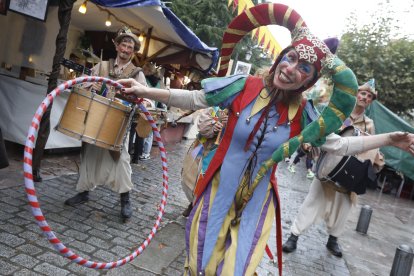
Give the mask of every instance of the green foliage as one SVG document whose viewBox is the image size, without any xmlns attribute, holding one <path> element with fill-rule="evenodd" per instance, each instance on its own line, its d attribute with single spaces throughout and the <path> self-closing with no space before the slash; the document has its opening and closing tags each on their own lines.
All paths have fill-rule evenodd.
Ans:
<svg viewBox="0 0 414 276">
<path fill-rule="evenodd" d="M 388 108 L 398 115 L 405 117 L 412 117 L 411 113 L 414 106 L 414 41 L 408 39 L 399 34 L 399 30 L 397 25 L 398 21 L 392 12 L 387 11 L 387 4 L 381 4 L 380 8 L 371 15 L 371 22 L 358 27 L 356 15 L 352 15 L 348 20 L 348 27 L 341 39 L 338 55 L 354 72 L 358 78 L 359 84 L 364 84 L 369 78 L 375 78 L 378 92 L 378 100 Z"/>
<path fill-rule="evenodd" d="M 219 0 L 200 0 L 196 1 L 190 0 L 174 0 L 169 7 L 201 40 L 210 46 L 220 48 L 221 46 L 221 40 L 225 29 L 234 16 L 227 7 L 227 1 Z"/>
</svg>

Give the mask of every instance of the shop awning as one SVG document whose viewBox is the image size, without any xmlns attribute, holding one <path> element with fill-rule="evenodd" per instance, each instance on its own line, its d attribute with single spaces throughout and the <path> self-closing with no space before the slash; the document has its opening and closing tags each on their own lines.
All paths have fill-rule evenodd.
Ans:
<svg viewBox="0 0 414 276">
<path fill-rule="evenodd" d="M 219 53 L 217 48 L 209 47 L 194 34 L 174 13 L 158 0 L 120 0 L 92 0 L 87 2 L 87 11 L 85 15 L 78 12 L 79 7 L 85 1 L 77 1 L 73 6 L 71 25 L 87 31 L 102 31 L 115 32 L 124 25 L 130 26 L 133 32 L 144 37 L 140 52 L 145 61 L 152 61 L 158 64 L 179 64 L 196 68 L 206 72 L 216 67 Z M 105 20 L 109 17 L 112 23 L 110 27 L 105 26 Z"/>
</svg>

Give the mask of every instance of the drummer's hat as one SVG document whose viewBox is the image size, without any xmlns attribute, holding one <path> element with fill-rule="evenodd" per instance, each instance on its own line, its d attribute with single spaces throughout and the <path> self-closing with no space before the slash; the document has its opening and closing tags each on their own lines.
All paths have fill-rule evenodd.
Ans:
<svg viewBox="0 0 414 276">
<path fill-rule="evenodd" d="M 123 27 L 119 29 L 116 36 L 114 40 L 115 43 L 119 44 L 122 40 L 125 37 L 129 37 L 133 39 L 135 43 L 134 49 L 137 51 L 140 49 L 141 44 L 138 38 L 127 26 L 123 26 Z"/>
<path fill-rule="evenodd" d="M 373 99 L 376 99 L 377 97 L 377 92 L 375 88 L 375 79 L 373 78 L 364 84 L 360 86 L 359 85 L 358 91 L 367 91 L 371 93 L 374 97 Z"/>
</svg>

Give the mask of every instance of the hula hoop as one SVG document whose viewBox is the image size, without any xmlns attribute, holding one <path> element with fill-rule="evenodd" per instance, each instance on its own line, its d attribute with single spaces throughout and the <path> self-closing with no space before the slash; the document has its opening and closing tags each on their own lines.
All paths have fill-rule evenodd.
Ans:
<svg viewBox="0 0 414 276">
<path fill-rule="evenodd" d="M 48 106 L 52 103 L 54 98 L 59 95 L 62 91 L 71 87 L 76 84 L 87 82 L 101 82 L 106 83 L 117 88 L 122 88 L 122 85 L 106 78 L 100 77 L 80 77 L 75 79 L 67 81 L 61 84 L 50 93 L 46 97 L 38 108 L 34 116 L 29 129 L 24 151 L 24 177 L 27 196 L 31 209 L 32 213 L 43 233 L 56 250 L 60 252 L 65 257 L 78 264 L 89 268 L 100 269 L 109 269 L 121 266 L 129 262 L 142 253 L 149 244 L 157 231 L 164 213 L 167 200 L 168 184 L 168 175 L 166 151 L 161 140 L 161 136 L 155 123 L 153 118 L 143 104 L 139 102 L 139 107 L 143 112 L 151 125 L 154 133 L 155 139 L 158 143 L 161 157 L 163 173 L 163 186 L 161 204 L 158 210 L 158 214 L 155 223 L 147 237 L 142 244 L 129 255 L 122 259 L 111 262 L 97 262 L 88 260 L 76 254 L 62 243 L 55 235 L 51 228 L 48 224 L 42 212 L 37 198 L 33 180 L 32 167 L 32 160 L 33 148 L 37 137 L 40 121 Z"/>
</svg>

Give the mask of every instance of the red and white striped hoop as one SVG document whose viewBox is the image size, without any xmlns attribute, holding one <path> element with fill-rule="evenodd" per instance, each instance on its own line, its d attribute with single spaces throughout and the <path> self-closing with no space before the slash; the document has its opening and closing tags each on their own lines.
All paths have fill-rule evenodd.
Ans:
<svg viewBox="0 0 414 276">
<path fill-rule="evenodd" d="M 160 134 L 153 118 L 143 104 L 139 101 L 139 108 L 142 110 L 152 127 L 154 135 L 159 147 L 162 164 L 163 176 L 162 186 L 163 185 L 161 202 L 155 223 L 147 237 L 143 243 L 129 255 L 117 261 L 109 262 L 97 262 L 86 259 L 76 254 L 62 243 L 55 235 L 51 228 L 48 224 L 42 212 L 37 198 L 33 180 L 32 167 L 32 157 L 34 145 L 37 138 L 40 121 L 46 110 L 56 96 L 57 97 L 64 90 L 69 88 L 76 84 L 87 82 L 102 82 L 120 89 L 123 86 L 116 82 L 106 78 L 90 76 L 88 77 L 81 77 L 64 82 L 48 94 L 41 104 L 38 108 L 33 118 L 29 129 L 24 152 L 24 175 L 26 191 L 28 200 L 31 207 L 31 211 L 39 226 L 50 243 L 65 257 L 80 265 L 90 268 L 101 269 L 109 269 L 121 266 L 131 261 L 136 257 L 141 254 L 150 243 L 156 232 L 159 226 L 163 215 L 165 211 L 165 206 L 167 202 L 168 186 L 168 169 L 167 164 L 166 151 L 162 142 Z"/>
</svg>

